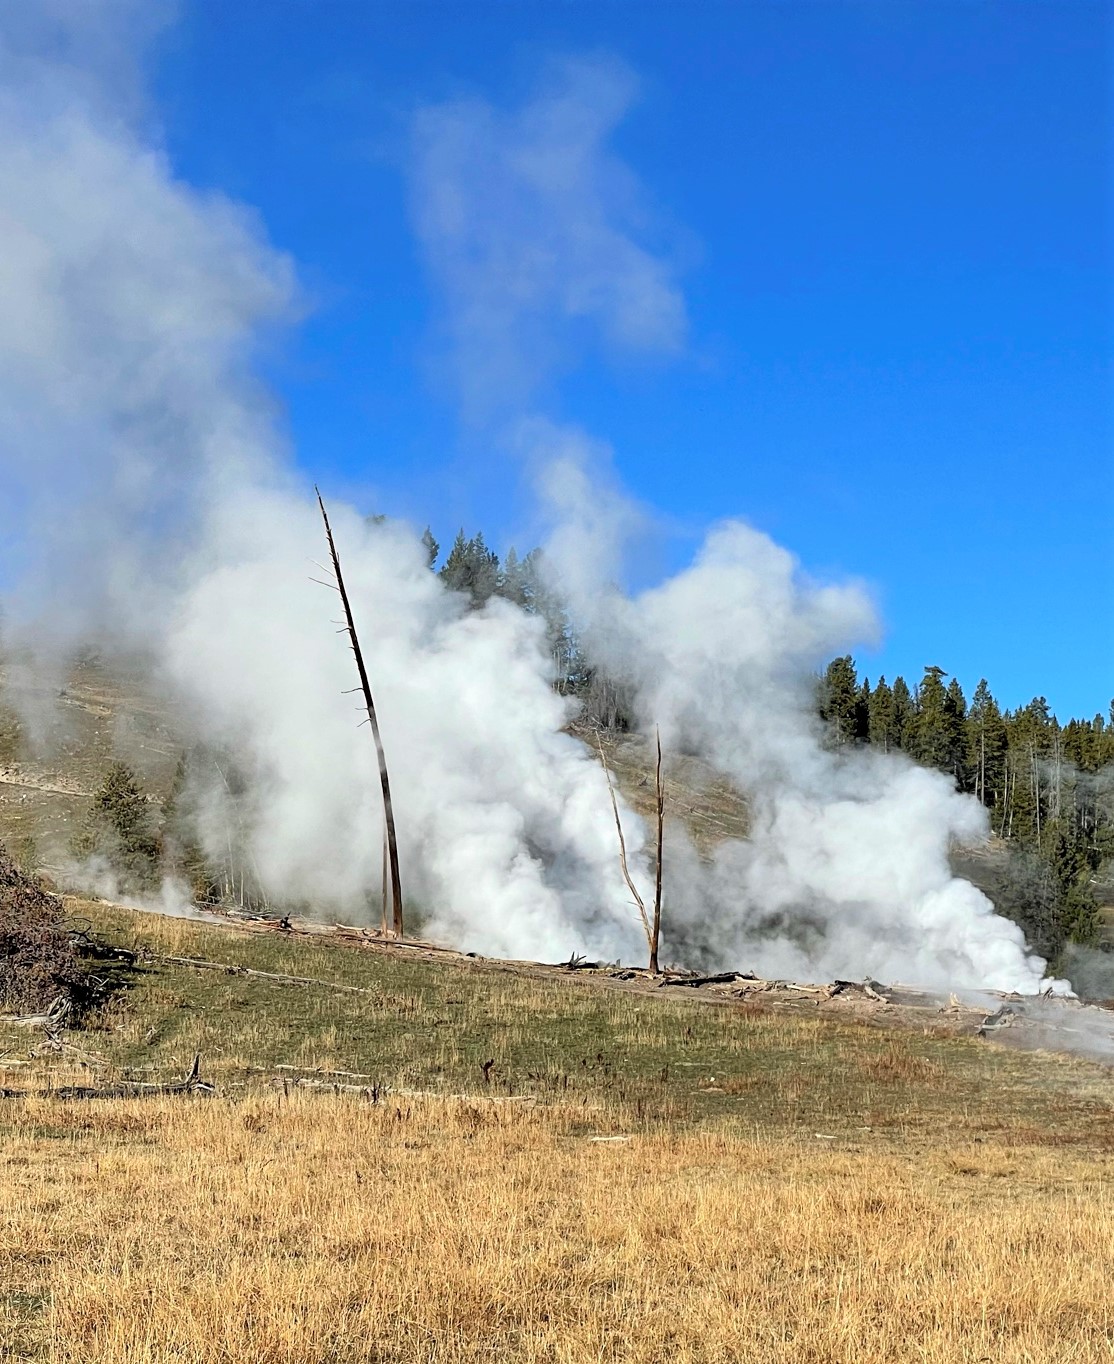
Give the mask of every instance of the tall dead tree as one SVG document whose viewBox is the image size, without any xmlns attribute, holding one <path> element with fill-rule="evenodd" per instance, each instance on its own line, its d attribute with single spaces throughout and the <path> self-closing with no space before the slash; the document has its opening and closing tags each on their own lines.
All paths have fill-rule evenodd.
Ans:
<svg viewBox="0 0 1114 1364">
<path fill-rule="evenodd" d="M 662 907 L 664 795 L 660 730 L 657 730 L 656 802 L 657 824 L 655 898 L 652 922 L 648 914 L 645 903 L 630 873 L 624 836 L 614 786 L 599 733 L 596 738 L 611 801 L 620 852 L 620 864 L 624 879 L 639 913 L 649 947 L 649 971 L 654 974 L 660 973 L 658 958 Z"/>
<path fill-rule="evenodd" d="M 659 971 L 658 954 L 660 935 L 662 899 L 664 803 L 664 789 L 662 773 L 662 752 L 660 734 L 660 727 L 656 727 L 656 812 L 657 818 L 655 902 L 650 947 L 649 970 L 656 975 Z"/>
<path fill-rule="evenodd" d="M 319 490 L 314 487 L 323 520 L 337 588 L 343 605 L 346 631 L 354 654 L 367 715 L 376 748 L 383 798 L 387 853 L 389 864 L 393 932 L 397 938 L 403 937 L 403 902 L 393 807 L 386 759 L 369 680 L 342 574 L 340 560 L 323 500 Z M 384 924 L 386 919 L 386 908 L 384 904 Z"/>
</svg>

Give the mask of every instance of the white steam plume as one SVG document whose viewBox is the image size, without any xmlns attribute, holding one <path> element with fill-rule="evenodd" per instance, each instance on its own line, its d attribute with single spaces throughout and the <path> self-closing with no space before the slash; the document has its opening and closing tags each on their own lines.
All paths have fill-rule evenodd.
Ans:
<svg viewBox="0 0 1114 1364">
<path fill-rule="evenodd" d="M 615 205 L 641 202 L 637 183 L 607 152 L 603 141 L 634 98 L 635 84 L 625 68 L 596 63 L 555 66 L 537 98 L 509 117 L 478 101 L 440 106 L 419 119 L 414 193 L 419 231 L 446 304 L 463 404 L 512 415 L 510 442 L 536 466 L 553 524 L 546 551 L 554 582 L 572 604 L 590 658 L 631 689 L 643 726 L 660 725 L 671 749 L 701 756 L 727 774 L 749 797 L 753 827 L 746 843 L 723 843 L 709 863 L 700 861 L 679 827 L 671 830 L 668 874 L 673 940 L 712 966 L 747 961 L 784 974 L 902 977 L 936 985 L 974 982 L 1028 990 L 1040 986 L 1044 963 L 1027 952 L 1022 934 L 971 884 L 950 874 L 948 855 L 952 841 L 977 842 L 987 835 L 985 814 L 975 799 L 958 795 L 944 776 L 876 751 L 829 751 L 815 713 L 815 675 L 829 657 L 878 632 L 873 606 L 862 588 L 811 585 L 788 553 L 740 522 L 712 531 L 691 569 L 632 600 L 610 585 L 620 577 L 623 546 L 640 523 L 638 511 L 606 480 L 607 451 L 582 433 L 531 416 L 527 403 L 546 364 L 556 363 L 578 305 L 589 299 L 604 334 L 646 350 L 673 351 L 685 337 L 684 307 L 669 271 L 616 227 Z M 519 407 L 490 399 L 517 391 Z"/>
<path fill-rule="evenodd" d="M 554 547 L 558 570 L 572 548 L 571 571 L 559 577 L 572 590 L 590 654 L 633 691 L 642 722 L 660 725 L 667 749 L 700 755 L 728 775 L 749 798 L 751 826 L 747 841 L 722 843 L 708 863 L 698 860 L 679 827 L 671 828 L 669 902 L 675 932 L 711 966 L 746 960 L 785 977 L 875 977 L 943 986 L 978 980 L 1005 988 L 1034 989 L 1040 984 L 1044 963 L 1027 954 L 1021 929 L 995 914 L 991 902 L 968 882 L 952 875 L 947 854 L 953 841 L 970 845 L 986 838 L 986 812 L 974 798 L 957 794 L 949 778 L 893 754 L 855 747 L 830 750 L 815 712 L 815 675 L 826 659 L 876 632 L 873 606 L 862 588 L 809 582 L 791 554 L 742 522 L 728 522 L 710 532 L 691 569 L 631 600 L 615 590 L 582 592 L 583 545 L 600 534 L 600 499 L 590 500 L 581 467 L 566 460 L 550 469 L 549 493 L 562 504 L 563 530 Z M 590 524 L 577 527 L 577 508 L 590 508 Z"/>
<path fill-rule="evenodd" d="M 676 352 L 687 331 L 684 301 L 668 265 L 640 244 L 631 231 L 648 217 L 638 181 L 606 143 L 638 93 L 634 74 L 621 63 L 599 58 L 553 62 L 538 93 L 510 115 L 477 98 L 426 108 L 415 118 L 410 169 L 415 222 L 431 272 L 444 298 L 449 364 L 466 410 L 473 416 L 513 418 L 524 414 L 541 383 L 600 336 L 609 349 L 647 353 Z"/>
<path fill-rule="evenodd" d="M 349 657 L 332 632 L 333 601 L 309 579 L 324 548 L 315 509 L 281 461 L 267 399 L 249 377 L 260 330 L 291 311 L 294 274 L 245 210 L 176 181 L 167 162 L 116 109 L 64 97 L 65 82 L 40 80 L 44 65 L 6 47 L 0 106 L 0 181 L 6 185 L 0 228 L 0 399 L 6 411 L 0 455 L 5 484 L 4 529 L 21 550 L 22 570 L 11 614 L 25 639 L 105 633 L 149 649 L 165 682 L 191 706 L 197 736 L 232 749 L 250 781 L 249 849 L 271 894 L 358 914 L 378 881 L 377 785 L 371 747 L 355 732 L 359 717 L 341 693 L 352 684 Z M 474 615 L 427 570 L 420 543 L 400 526 L 369 527 L 349 509 L 335 508 L 337 533 L 372 666 L 392 762 L 407 886 L 440 930 L 465 945 L 508 954 L 595 951 L 629 956 L 638 949 L 638 928 L 615 875 L 605 780 L 584 747 L 562 732 L 569 706 L 553 693 L 539 624 L 503 602 Z M 209 851 L 219 854 L 223 831 L 213 818 Z"/>
<path fill-rule="evenodd" d="M 355 731 L 349 656 L 330 631 L 331 599 L 308 580 L 322 540 L 312 503 L 284 462 L 268 399 L 250 377 L 260 338 L 295 307 L 293 270 L 245 209 L 181 183 L 141 126 L 142 101 L 116 102 L 97 68 L 71 80 L 72 22 L 89 7 L 50 7 L 51 41 L 0 11 L 0 363 L 2 526 L 19 549 L 4 571 L 20 577 L 14 612 L 26 635 L 110 633 L 148 649 L 165 684 L 188 705 L 198 738 L 232 749 L 249 784 L 246 840 L 270 894 L 356 914 L 378 883 L 377 785 L 372 750 Z M 806 974 L 920 975 L 925 981 L 1035 989 L 1042 967 L 977 892 L 947 875 L 948 838 L 978 834 L 978 811 L 937 776 L 871 755 L 840 759 L 822 750 L 810 712 L 810 669 L 870 627 L 870 609 L 858 590 L 805 585 L 788 554 L 744 526 L 717 530 L 691 571 L 632 601 L 598 586 L 610 575 L 611 515 L 586 526 L 576 508 L 602 504 L 570 465 L 554 465 L 550 483 L 571 502 L 551 557 L 580 544 L 568 582 L 599 659 L 636 685 L 641 713 L 663 725 L 668 744 L 705 753 L 744 785 L 754 801 L 755 840 L 726 847 L 708 867 L 672 837 L 673 942 L 705 960 L 792 967 Z M 368 526 L 350 509 L 334 507 L 335 526 L 375 684 L 392 769 L 405 879 L 439 931 L 462 946 L 506 954 L 640 956 L 644 946 L 618 870 L 606 782 L 585 748 L 562 731 L 569 707 L 552 692 L 539 624 L 502 601 L 472 613 L 429 573 L 416 538 L 399 525 Z M 520 113 L 507 119 L 478 103 L 428 110 L 417 123 L 414 197 L 424 242 L 445 293 L 461 392 L 473 411 L 529 418 L 507 386 L 533 391 L 562 358 L 570 327 L 590 326 L 612 346 L 674 350 L 684 337 L 684 308 L 667 266 L 634 239 L 638 190 L 605 143 L 634 90 L 620 67 L 567 64 Z M 127 52 L 128 6 L 104 7 L 102 52 Z M 633 858 L 644 853 L 641 823 L 623 812 Z"/>
</svg>

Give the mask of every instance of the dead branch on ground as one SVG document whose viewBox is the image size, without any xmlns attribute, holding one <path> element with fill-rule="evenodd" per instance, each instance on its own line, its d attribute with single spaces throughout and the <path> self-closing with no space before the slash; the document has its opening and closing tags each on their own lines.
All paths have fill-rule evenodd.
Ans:
<svg viewBox="0 0 1114 1364">
<path fill-rule="evenodd" d="M 29 1098 L 70 1100 L 142 1098 L 184 1094 L 212 1095 L 215 1091 L 213 1084 L 200 1079 L 200 1053 L 194 1057 L 190 1072 L 183 1080 L 166 1084 L 134 1083 L 129 1082 L 107 1087 L 81 1086 L 63 1086 L 55 1088 L 19 1089 L 0 1088 L 0 1098 Z"/>
<path fill-rule="evenodd" d="M 242 975 L 265 979 L 278 983 L 321 987 L 341 991 L 377 995 L 379 991 L 318 978 L 309 978 L 266 971 L 237 965 L 187 957 L 171 956 L 160 956 L 154 959 L 161 963 L 198 969 L 218 970 L 230 975 Z"/>
</svg>

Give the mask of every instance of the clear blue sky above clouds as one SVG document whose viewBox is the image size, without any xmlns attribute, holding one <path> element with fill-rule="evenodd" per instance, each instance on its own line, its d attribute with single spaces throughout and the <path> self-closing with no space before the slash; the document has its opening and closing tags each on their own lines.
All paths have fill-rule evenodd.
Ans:
<svg viewBox="0 0 1114 1364">
<path fill-rule="evenodd" d="M 1114 690 L 1114 457 L 1112 453 L 1111 6 L 1081 3 L 794 3 L 415 0 L 186 0 L 156 52 L 156 107 L 177 172 L 256 206 L 273 241 L 294 256 L 314 307 L 270 366 L 301 465 L 328 486 L 432 526 L 444 541 L 463 523 L 503 547 L 523 532 L 523 497 L 502 455 L 468 424 L 434 359 L 438 303 L 414 235 L 405 187 L 406 128 L 418 107 L 473 96 L 506 110 L 522 105 L 553 56 L 609 56 L 635 72 L 641 92 L 610 144 L 642 183 L 646 242 L 674 263 L 690 317 L 682 354 L 635 362 L 594 349 L 543 393 L 542 409 L 611 443 L 622 483 L 666 519 L 659 568 L 684 563 L 707 523 L 738 514 L 775 536 L 815 574 L 863 577 L 875 588 L 888 634 L 881 650 L 858 654 L 861 669 L 916 680 L 927 663 L 955 672 L 969 694 L 981 674 L 1009 707 L 1043 692 L 1062 717 L 1105 710 Z"/>
</svg>

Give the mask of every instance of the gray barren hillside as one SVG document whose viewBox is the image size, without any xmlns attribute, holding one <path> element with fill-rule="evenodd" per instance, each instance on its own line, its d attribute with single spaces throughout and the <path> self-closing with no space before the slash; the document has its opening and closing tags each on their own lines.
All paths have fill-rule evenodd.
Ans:
<svg viewBox="0 0 1114 1364">
<path fill-rule="evenodd" d="M 48 862 L 62 853 L 82 821 L 92 794 L 115 759 L 127 762 L 136 772 L 146 792 L 160 802 L 168 792 L 181 748 L 180 727 L 172 707 L 151 688 L 140 665 L 115 660 L 110 667 L 90 656 L 70 667 L 60 678 L 32 671 L 11 660 L 0 660 L 0 840 L 13 849 L 30 837 Z"/>
<path fill-rule="evenodd" d="M 167 796 L 184 740 L 183 727 L 171 704 L 154 689 L 140 664 L 86 657 L 69 669 L 61 681 L 49 681 L 14 664 L 0 661 L 0 840 L 12 846 L 31 836 L 47 859 L 65 847 L 81 820 L 92 794 L 114 760 L 122 760 L 135 770 L 144 789 L 159 803 Z M 746 802 L 716 771 L 697 759 L 681 756 L 666 759 L 666 794 L 668 814 L 683 821 L 702 851 L 725 839 L 746 836 Z M 627 801 L 643 815 L 652 815 L 654 796 L 653 765 L 648 744 L 637 735 L 601 735 L 607 760 Z M 595 750 L 596 732 L 576 725 L 571 731 Z"/>
</svg>

